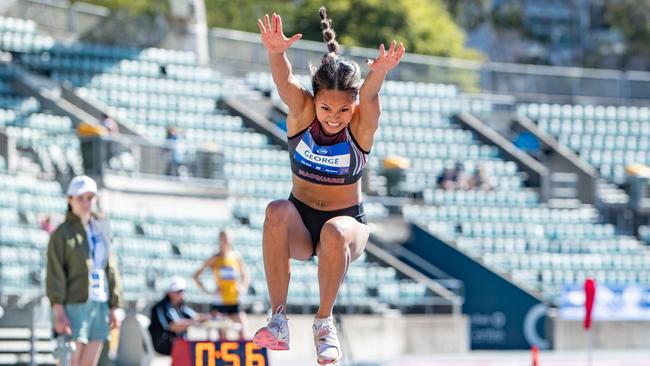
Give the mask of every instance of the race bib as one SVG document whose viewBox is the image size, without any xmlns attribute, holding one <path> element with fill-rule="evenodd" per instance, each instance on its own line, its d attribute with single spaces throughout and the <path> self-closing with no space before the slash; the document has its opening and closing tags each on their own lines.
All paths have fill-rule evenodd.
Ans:
<svg viewBox="0 0 650 366">
<path fill-rule="evenodd" d="M 294 159 L 302 165 L 324 173 L 336 175 L 344 175 L 348 174 L 350 167 L 350 147 L 347 142 L 343 142 L 330 146 L 321 146 L 316 143 L 310 133 L 306 133 L 298 144 L 294 153 Z"/>
<path fill-rule="evenodd" d="M 106 283 L 106 275 L 104 269 L 96 269 L 91 271 L 89 275 L 89 300 L 104 302 L 108 300 L 108 293 Z"/>
<path fill-rule="evenodd" d="M 236 273 L 234 268 L 232 267 L 226 266 L 222 266 L 219 271 L 220 271 L 220 279 L 223 280 L 235 280 L 236 278 Z"/>
</svg>

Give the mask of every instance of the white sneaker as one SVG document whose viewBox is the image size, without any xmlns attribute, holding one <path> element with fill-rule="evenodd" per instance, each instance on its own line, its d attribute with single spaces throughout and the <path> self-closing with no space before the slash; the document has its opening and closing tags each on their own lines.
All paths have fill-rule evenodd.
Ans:
<svg viewBox="0 0 650 366">
<path fill-rule="evenodd" d="M 257 346 L 269 349 L 270 350 L 289 350 L 289 336 L 288 319 L 284 311 L 284 306 L 280 304 L 269 320 L 269 323 L 264 327 L 258 330 L 254 336 L 253 341 Z"/>
<path fill-rule="evenodd" d="M 337 332 L 333 322 L 333 317 L 332 316 L 322 319 L 315 319 L 313 326 L 314 341 L 315 343 L 317 354 L 317 362 L 321 365 L 336 363 L 341 357 L 341 349 L 337 334 Z"/>
</svg>

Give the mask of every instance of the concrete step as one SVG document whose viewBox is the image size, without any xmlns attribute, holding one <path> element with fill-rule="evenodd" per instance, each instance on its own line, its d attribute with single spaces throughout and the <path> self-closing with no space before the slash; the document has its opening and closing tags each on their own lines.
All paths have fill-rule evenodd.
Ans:
<svg viewBox="0 0 650 366">
<path fill-rule="evenodd" d="M 31 362 L 31 329 L 23 327 L 0 327 L 0 365 L 29 365 Z M 35 345 L 36 355 L 36 364 L 41 365 L 51 365 L 57 363 L 53 357 L 52 353 L 56 346 L 55 342 L 51 337 L 51 329 L 47 327 L 40 327 L 35 329 L 35 333 L 37 340 Z"/>
<path fill-rule="evenodd" d="M 26 365 L 30 364 L 30 354 L 0 354 L 0 365 Z M 56 364 L 56 360 L 54 358 L 51 354 L 36 354 L 36 364 L 41 365 L 52 365 Z"/>
<path fill-rule="evenodd" d="M 0 343 L 0 352 L 5 353 L 29 353 L 31 350 L 30 345 L 30 341 L 26 340 L 15 340 L 11 341 L 3 340 Z M 43 352 L 51 352 L 55 349 L 56 343 L 52 340 L 47 341 L 36 341 L 36 351 L 40 353 Z"/>
<path fill-rule="evenodd" d="M 8 340 L 29 339 L 31 336 L 31 330 L 28 328 L 20 328 L 8 327 L 6 328 L 0 328 L 0 340 Z M 51 340 L 51 328 L 36 328 L 36 338 L 43 340 Z"/>
</svg>

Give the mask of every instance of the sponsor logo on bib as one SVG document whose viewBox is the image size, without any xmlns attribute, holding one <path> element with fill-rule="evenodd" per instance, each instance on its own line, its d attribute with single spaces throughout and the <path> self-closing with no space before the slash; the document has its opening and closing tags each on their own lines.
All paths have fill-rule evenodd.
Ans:
<svg viewBox="0 0 650 366">
<path fill-rule="evenodd" d="M 298 144 L 294 153 L 294 159 L 302 165 L 321 172 L 334 175 L 344 175 L 348 174 L 350 167 L 350 147 L 347 141 L 330 146 L 321 146 L 315 143 L 310 133 L 306 133 Z"/>
</svg>

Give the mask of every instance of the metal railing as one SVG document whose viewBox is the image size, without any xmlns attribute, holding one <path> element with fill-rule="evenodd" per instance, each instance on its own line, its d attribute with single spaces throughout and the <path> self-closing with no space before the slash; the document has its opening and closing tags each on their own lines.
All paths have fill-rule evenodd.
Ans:
<svg viewBox="0 0 650 366">
<path fill-rule="evenodd" d="M 400 258 L 401 257 L 417 265 L 422 266 L 421 259 L 405 249 L 388 244 L 372 233 L 366 248 L 367 252 L 376 258 L 394 268 L 406 277 L 424 285 L 435 296 L 428 299 L 423 299 L 423 304 L 427 302 L 432 306 L 449 306 L 452 314 L 459 314 L 464 300 L 464 284 L 460 281 L 449 276 L 430 264 L 420 267 L 428 273 L 421 272 Z"/>
<path fill-rule="evenodd" d="M 515 95 L 518 99 L 564 103 L 581 103 L 634 104 L 641 103 L 650 98 L 650 72 L 549 66 L 464 60 L 407 53 L 399 67 L 392 71 L 388 77 L 395 80 L 416 81 L 457 84 L 463 92 L 483 92 Z M 242 75 L 251 71 L 268 71 L 267 55 L 259 36 L 255 33 L 216 28 L 211 31 L 211 63 L 232 73 Z M 309 74 L 309 64 L 317 64 L 325 49 L 323 43 L 301 40 L 294 44 L 287 52 L 296 74 Z M 368 58 L 376 58 L 377 51 L 373 49 L 353 47 L 343 49 L 344 54 L 361 64 Z"/>
<path fill-rule="evenodd" d="M 650 72 L 549 66 L 477 61 L 412 54 L 406 54 L 399 68 L 389 74 L 390 79 L 458 84 L 463 92 L 482 92 L 514 95 L 521 100 L 562 103 L 641 104 L 650 98 Z M 41 30 L 57 38 L 72 39 L 91 30 L 109 16 L 110 12 L 105 8 L 83 3 L 70 4 L 65 0 L 0 0 L 0 9 L 4 9 L 6 15 L 32 19 L 37 22 Z M 242 75 L 251 71 L 269 71 L 266 55 L 258 34 L 225 29 L 216 28 L 209 31 L 211 64 L 234 75 Z M 296 73 L 309 74 L 309 63 L 317 64 L 325 49 L 321 42 L 300 40 L 288 52 Z M 344 49 L 344 54 L 362 64 L 366 58 L 376 57 L 376 49 L 349 47 Z"/>
<path fill-rule="evenodd" d="M 158 144 L 150 143 L 136 137 L 125 135 L 116 135 L 114 136 L 102 136 L 80 137 L 84 171 L 88 174 L 100 176 L 106 173 L 114 173 L 132 176 L 162 176 L 177 177 L 181 179 L 224 180 L 223 170 L 224 160 L 223 153 L 216 148 L 193 148 L 184 143 L 169 141 L 164 144 Z"/>
<path fill-rule="evenodd" d="M 80 34 L 84 34 L 95 27 L 111 13 L 108 8 L 80 2 L 70 4 L 69 0 L 21 0 L 17 1 L 7 0 L 0 0 L 0 5 L 7 9 L 5 15 L 19 18 L 30 19 L 36 22 L 42 33 L 46 33 L 51 36 L 60 39 L 74 39 Z"/>
</svg>

